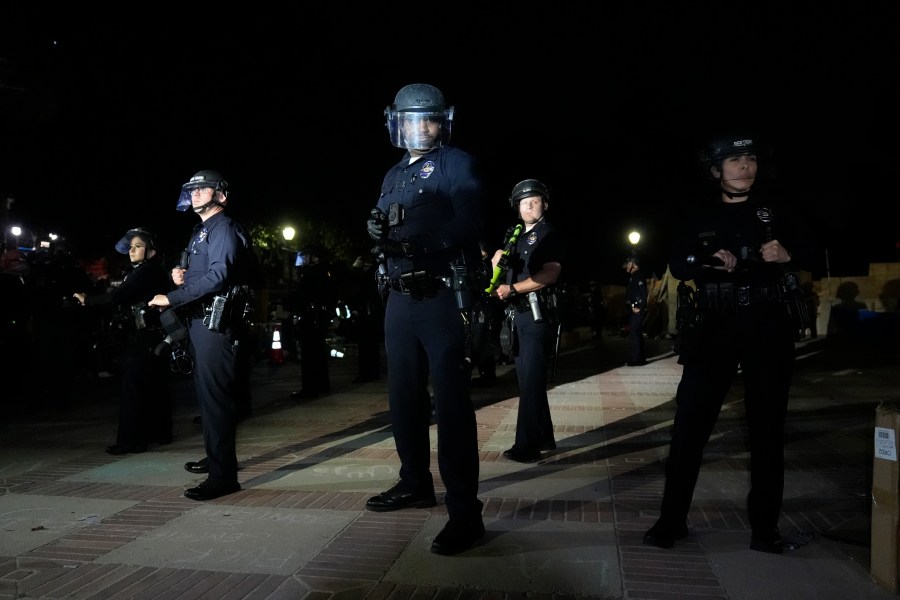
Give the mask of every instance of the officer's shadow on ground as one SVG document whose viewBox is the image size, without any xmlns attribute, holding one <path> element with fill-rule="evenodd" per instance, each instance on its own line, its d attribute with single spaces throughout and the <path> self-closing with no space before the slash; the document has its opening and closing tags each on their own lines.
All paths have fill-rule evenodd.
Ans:
<svg viewBox="0 0 900 600">
<path fill-rule="evenodd" d="M 368 418 L 341 429 L 285 446 L 280 446 L 241 462 L 242 471 L 272 461 L 284 460 L 293 455 L 301 455 L 310 449 L 336 441 L 340 442 L 328 446 L 313 454 L 303 457 L 303 461 L 294 461 L 245 482 L 246 488 L 278 480 L 289 473 L 315 467 L 323 462 L 347 455 L 366 447 L 379 444 L 392 437 L 389 412 L 383 411 L 373 414 Z M 567 381 L 574 381 L 584 377 L 585 370 L 599 372 L 621 366 L 622 360 L 616 351 L 602 353 L 598 362 L 596 352 L 584 352 L 591 344 L 582 344 L 561 353 L 561 360 L 565 360 L 565 366 L 559 369 L 551 385 L 559 385 Z M 511 365 L 505 365 L 498 368 L 497 384 L 489 387 L 473 389 L 473 403 L 477 409 L 503 401 L 516 394 L 515 368 Z M 287 408 L 274 404 L 256 408 L 254 416 L 276 413 Z"/>
<path fill-rule="evenodd" d="M 672 399 L 653 408 L 606 425 L 562 440 L 559 448 L 535 466 L 481 482 L 482 491 L 486 491 L 509 484 L 511 480 L 523 481 L 531 478 L 547 476 L 548 471 L 563 471 L 580 465 L 595 464 L 618 457 L 667 446 L 670 439 L 669 427 L 674 416 L 674 394 Z M 332 441 L 341 441 L 299 461 L 292 462 L 246 482 L 247 486 L 275 481 L 287 473 L 313 467 L 321 463 L 385 441 L 392 436 L 389 414 L 386 410 L 342 429 L 286 446 L 282 446 L 242 462 L 244 468 L 299 454 Z M 582 352 L 576 347 L 566 357 L 565 368 L 559 370 L 555 385 L 576 381 L 621 367 L 621 361 L 615 354 L 598 357 L 596 352 Z M 497 384 L 488 388 L 473 390 L 473 402 L 481 408 L 516 396 L 515 368 L 509 368 L 502 375 L 498 372 Z M 743 394 L 743 384 L 738 377 L 725 404 L 742 403 L 738 394 Z M 829 420 L 829 413 L 821 406 L 807 415 L 798 417 L 802 420 Z M 730 427 L 724 414 L 718 423 L 714 439 L 721 436 L 721 430 L 742 430 L 742 422 Z M 859 408 L 840 405 L 829 408 L 833 417 Z M 741 433 L 740 444 L 731 450 L 735 455 L 746 451 L 746 443 Z M 794 431 L 789 440 L 797 441 L 803 433 Z M 813 430 L 804 434 L 810 437 L 822 435 L 821 431 Z M 660 461 L 646 466 L 662 470 Z M 706 453 L 715 452 L 715 443 L 711 442 Z M 660 356 L 657 360 L 672 358 L 672 353 Z M 873 406 L 868 405 L 863 409 L 871 410 Z"/>
<path fill-rule="evenodd" d="M 555 387 L 575 382 L 622 367 L 626 361 L 626 340 L 617 340 L 619 344 L 610 344 L 608 340 L 600 339 L 581 343 L 560 350 L 558 358 L 551 358 L 551 362 L 548 366 L 548 391 Z M 482 387 L 473 387 L 472 398 L 477 410 L 519 395 L 516 371 L 514 364 L 498 365 L 496 381 L 493 385 Z M 646 341 L 646 353 L 648 357 L 648 364 L 675 356 L 672 350 L 673 340 L 665 338 L 653 338 Z M 643 367 L 627 367 L 638 371 Z"/>
<path fill-rule="evenodd" d="M 822 454 L 823 465 L 816 472 L 824 488 L 800 498 L 786 498 L 783 509 L 785 514 L 824 514 L 816 534 L 833 540 L 855 544 L 865 543 L 870 531 L 865 526 L 870 503 L 867 490 L 871 487 L 871 432 L 878 400 L 846 402 L 847 395 L 834 395 L 833 383 L 823 381 L 823 394 L 807 399 L 796 399 L 789 403 L 785 440 L 787 471 L 800 473 L 811 468 L 810 461 L 816 459 L 822 444 L 831 444 L 833 435 L 850 436 L 855 440 L 842 464 L 833 464 L 834 454 Z M 675 409 L 674 398 L 646 411 L 559 441 L 559 447 L 532 466 L 480 481 L 480 493 L 489 494 L 493 490 L 531 479 L 544 478 L 582 465 L 603 465 L 606 461 L 668 446 Z M 749 478 L 749 460 L 743 382 L 739 374 L 726 399 L 712 435 L 704 451 L 704 462 L 726 461 L 733 465 L 743 464 L 744 477 Z M 598 481 L 576 489 L 567 489 L 553 496 L 536 500 L 530 505 L 518 504 L 499 518 L 512 518 L 515 513 L 546 511 L 557 502 L 577 512 L 579 503 L 586 505 L 609 500 L 613 484 L 605 485 Z M 798 348 L 796 377 L 820 377 L 822 372 L 841 373 L 850 355 L 859 360 L 859 354 L 848 355 L 846 348 L 819 343 Z M 664 479 L 664 457 L 644 463 L 637 462 L 627 471 L 610 470 L 610 480 L 615 478 L 615 492 L 620 499 L 650 481 Z M 713 502 L 698 508 L 704 510 L 733 510 L 733 498 L 728 498 L 720 508 Z M 659 507 L 640 506 L 642 500 L 635 500 L 634 514 Z"/>
</svg>

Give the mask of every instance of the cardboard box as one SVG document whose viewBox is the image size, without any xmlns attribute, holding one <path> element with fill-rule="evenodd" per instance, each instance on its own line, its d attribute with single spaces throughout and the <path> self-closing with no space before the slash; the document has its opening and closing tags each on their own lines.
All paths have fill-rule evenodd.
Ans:
<svg viewBox="0 0 900 600">
<path fill-rule="evenodd" d="M 874 440 L 871 532 L 871 548 L 870 571 L 874 579 L 884 587 L 894 593 L 898 593 L 898 562 L 900 555 L 898 544 L 898 523 L 900 523 L 900 466 L 897 443 L 900 438 L 900 405 L 896 401 L 888 402 L 883 401 L 877 406 L 875 423 Z"/>
</svg>

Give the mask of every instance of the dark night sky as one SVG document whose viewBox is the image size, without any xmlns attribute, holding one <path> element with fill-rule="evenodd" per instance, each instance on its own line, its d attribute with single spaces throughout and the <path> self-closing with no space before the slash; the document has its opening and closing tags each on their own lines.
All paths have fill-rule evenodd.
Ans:
<svg viewBox="0 0 900 600">
<path fill-rule="evenodd" d="M 83 13 L 76 8 L 50 10 L 34 3 L 0 8 L 0 196 L 17 198 L 10 215 L 43 229 L 60 231 L 82 252 L 103 252 L 131 225 L 154 227 L 174 248 L 184 243 L 196 217 L 173 211 L 181 184 L 198 169 L 222 170 L 232 184 L 232 213 L 244 222 L 275 223 L 303 219 L 331 223 L 365 246 L 363 223 L 376 200 L 382 176 L 402 153 L 389 143 L 381 112 L 405 83 L 424 82 L 438 86 L 457 110 L 452 143 L 474 153 L 486 168 L 497 238 L 513 219 L 505 199 L 516 181 L 535 176 L 552 186 L 552 219 L 571 234 L 579 280 L 595 278 L 618 284 L 628 228 L 645 230 L 645 254 L 660 263 L 672 219 L 694 199 L 701 183 L 696 152 L 719 127 L 742 123 L 774 146 L 778 192 L 806 211 L 829 252 L 832 275 L 864 274 L 868 261 L 896 261 L 900 209 L 893 189 L 898 176 L 898 8 L 891 2 L 746 4 L 732 15 L 717 2 L 681 9 L 641 3 L 586 12 L 564 8 L 526 15 L 516 3 L 492 4 L 488 15 L 430 4 L 384 7 L 366 14 L 350 8 L 211 11 L 197 8 L 151 14 Z"/>
</svg>

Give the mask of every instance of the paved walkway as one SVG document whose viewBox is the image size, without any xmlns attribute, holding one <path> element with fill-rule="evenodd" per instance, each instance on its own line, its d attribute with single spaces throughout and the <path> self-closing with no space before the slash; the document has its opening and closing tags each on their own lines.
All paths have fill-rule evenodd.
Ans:
<svg viewBox="0 0 900 600">
<path fill-rule="evenodd" d="M 500 454 L 514 439 L 517 397 L 512 367 L 501 367 L 498 385 L 475 390 L 481 452 L 481 490 L 487 534 L 482 544 L 456 557 L 430 554 L 430 542 L 446 521 L 445 507 L 374 514 L 364 510 L 366 498 L 393 485 L 399 473 L 387 416 L 385 380 L 354 386 L 354 354 L 330 361 L 334 395 L 298 403 L 288 396 L 298 385 L 299 365 L 257 363 L 254 374 L 255 415 L 238 428 L 242 491 L 204 504 L 182 498 L 183 489 L 203 479 L 185 472 L 182 463 L 202 457 L 202 441 L 187 377 L 174 382 L 179 396 L 174 443 L 136 455 L 114 457 L 103 452 L 115 434 L 117 381 L 79 384 L 69 405 L 46 409 L 33 399 L 2 399 L 16 408 L 0 427 L 0 598 L 95 600 L 129 599 L 475 599 L 566 598 L 627 599 L 896 598 L 869 577 L 869 524 L 874 416 L 878 402 L 899 395 L 898 350 L 820 341 L 798 346 L 797 371 L 789 415 L 785 503 L 781 529 L 798 547 L 779 557 L 750 551 L 744 501 L 747 490 L 747 454 L 743 438 L 741 388 L 733 389 L 709 446 L 690 517 L 691 537 L 667 551 L 641 545 L 642 534 L 655 520 L 661 494 L 674 391 L 681 372 L 668 340 L 650 342 L 651 364 L 637 368 L 622 367 L 626 341 L 620 338 L 568 338 L 550 394 L 559 448 L 533 466 L 507 461 Z M 439 494 L 443 488 L 433 459 Z"/>
</svg>

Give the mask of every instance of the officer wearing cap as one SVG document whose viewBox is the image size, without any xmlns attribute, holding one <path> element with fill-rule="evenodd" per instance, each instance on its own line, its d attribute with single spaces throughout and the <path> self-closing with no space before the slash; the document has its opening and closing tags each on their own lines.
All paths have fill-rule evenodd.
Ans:
<svg viewBox="0 0 900 600">
<path fill-rule="evenodd" d="M 115 455 L 146 452 L 149 443 L 168 444 L 172 439 L 172 415 L 174 407 L 168 385 L 167 361 L 152 352 L 163 338 L 158 311 L 146 311 L 147 302 L 156 295 L 168 292 L 171 288 L 168 275 L 159 262 L 154 235 L 142 227 L 129 229 L 115 245 L 116 251 L 129 256 L 130 265 L 125 273 L 121 284 L 100 295 L 88 295 L 83 292 L 73 293 L 82 306 L 103 308 L 115 307 L 115 324 L 125 332 L 122 362 L 122 385 L 116 443 L 106 448 L 107 453 Z"/>
<path fill-rule="evenodd" d="M 189 318 L 189 336 L 194 355 L 194 383 L 201 416 L 206 455 L 204 460 L 184 465 L 191 472 L 209 472 L 206 481 L 185 491 L 184 496 L 197 501 L 209 500 L 241 490 L 237 476 L 236 435 L 239 395 L 245 383 L 242 379 L 242 364 L 246 362 L 247 332 L 241 311 L 248 301 L 246 288 L 253 287 L 260 276 L 248 233 L 225 213 L 229 198 L 228 182 L 218 171 L 206 170 L 197 172 L 183 187 L 175 209 L 182 212 L 192 210 L 202 221 L 194 227 L 187 249 L 187 262 L 172 269 L 171 276 L 177 288 L 167 294 L 155 296 L 150 302 L 151 306 L 177 309 Z"/>
<path fill-rule="evenodd" d="M 541 451 L 555 450 L 556 446 L 547 390 L 548 368 L 548 347 L 558 333 L 554 302 L 549 301 L 561 274 L 565 247 L 561 236 L 546 218 L 550 200 L 550 188 L 538 179 L 526 179 L 515 185 L 509 199 L 511 207 L 515 210 L 522 226 L 514 247 L 507 256 L 508 267 L 505 273 L 505 281 L 492 294 L 514 307 L 512 353 L 514 357 L 520 397 L 517 417 L 515 441 L 512 447 L 503 452 L 504 457 L 518 462 L 532 463 L 541 459 Z M 497 250 L 492 257 L 492 266 L 497 267 L 503 258 L 504 250 Z"/>
<path fill-rule="evenodd" d="M 687 519 L 705 448 L 725 399 L 740 370 L 742 375 L 750 455 L 750 490 L 746 501 L 752 550 L 778 554 L 784 549 L 778 526 L 784 486 L 784 428 L 794 360 L 795 322 L 789 286 L 799 268 L 809 269 L 816 253 L 810 232 L 785 204 L 759 190 L 756 178 L 767 166 L 767 154 L 752 136 L 740 135 L 718 139 L 700 157 L 712 186 L 710 202 L 698 205 L 679 228 L 668 266 L 676 279 L 695 282 L 698 314 L 694 332 L 683 342 L 678 359 L 684 370 L 677 390 L 675 419 L 666 467 L 666 479 L 659 519 L 644 537 L 644 543 L 667 549 L 689 535 Z"/>
<path fill-rule="evenodd" d="M 368 234 L 377 244 L 376 255 L 384 254 L 389 291 L 385 309 L 385 344 L 388 366 L 389 403 L 394 440 L 401 463 L 399 481 L 395 486 L 369 499 L 366 508 L 375 512 L 436 505 L 431 463 L 429 431 L 432 413 L 428 383 L 432 384 L 434 411 L 438 431 L 437 456 L 449 521 L 433 542 L 431 552 L 454 555 L 469 548 L 485 534 L 478 496 L 479 463 L 476 418 L 470 394 L 470 366 L 467 361 L 467 333 L 462 311 L 470 308 L 472 288 L 466 289 L 467 270 L 476 268 L 480 259 L 479 241 L 483 228 L 483 184 L 472 155 L 448 145 L 455 108 L 446 105 L 442 92 L 431 85 L 418 83 L 404 86 L 384 112 L 391 144 L 406 151 L 398 164 L 389 169 L 383 181 L 380 196 L 367 223 Z"/>
</svg>

